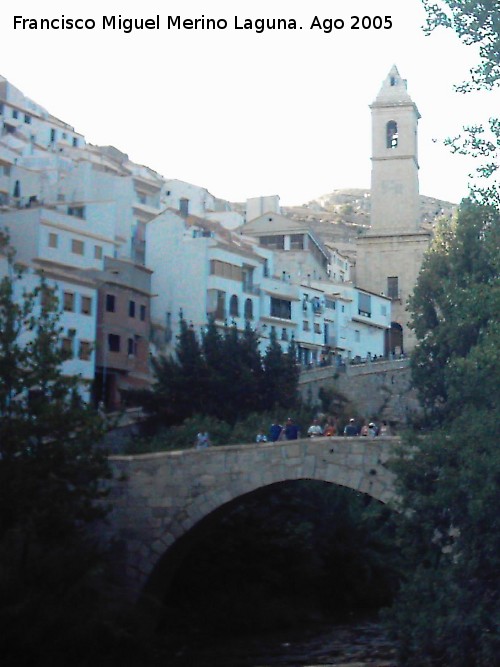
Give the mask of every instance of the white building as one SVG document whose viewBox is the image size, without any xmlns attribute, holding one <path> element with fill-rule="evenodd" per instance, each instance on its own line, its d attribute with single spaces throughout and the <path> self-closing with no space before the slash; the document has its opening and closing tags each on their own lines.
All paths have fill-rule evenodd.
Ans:
<svg viewBox="0 0 500 667">
<path fill-rule="evenodd" d="M 97 293 L 94 281 L 86 277 L 84 273 L 76 271 L 48 268 L 36 262 L 29 264 L 21 262 L 24 271 L 21 277 L 14 280 L 14 299 L 18 302 L 22 302 L 24 293 L 32 293 L 40 283 L 39 273 L 43 272 L 49 287 L 54 288 L 60 309 L 61 347 L 69 354 L 69 358 L 62 363 L 61 370 L 64 375 L 79 377 L 82 381 L 80 391 L 84 400 L 90 401 L 91 384 L 94 379 L 96 336 Z M 0 254 L 0 279 L 7 275 L 11 274 L 6 258 Z M 35 336 L 32 331 L 25 330 L 20 333 L 19 344 L 26 344 Z M 38 297 L 32 314 L 36 317 L 41 307 L 41 296 Z"/>
<path fill-rule="evenodd" d="M 241 229 L 241 233 L 256 238 L 260 246 L 273 251 L 275 258 L 275 270 L 278 275 L 295 284 L 309 280 L 329 279 L 328 267 L 330 262 L 330 254 L 324 245 L 314 234 L 306 224 L 291 219 L 283 215 L 274 213 L 266 213 L 245 224 Z"/>
</svg>

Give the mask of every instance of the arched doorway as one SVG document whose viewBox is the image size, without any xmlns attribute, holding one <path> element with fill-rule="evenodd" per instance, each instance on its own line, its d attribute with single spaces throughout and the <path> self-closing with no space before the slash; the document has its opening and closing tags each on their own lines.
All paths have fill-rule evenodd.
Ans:
<svg viewBox="0 0 500 667">
<path fill-rule="evenodd" d="M 395 322 L 391 322 L 391 329 L 386 330 L 385 337 L 385 356 L 398 355 L 404 352 L 403 341 L 403 331 L 402 327 L 399 323 Z"/>
</svg>

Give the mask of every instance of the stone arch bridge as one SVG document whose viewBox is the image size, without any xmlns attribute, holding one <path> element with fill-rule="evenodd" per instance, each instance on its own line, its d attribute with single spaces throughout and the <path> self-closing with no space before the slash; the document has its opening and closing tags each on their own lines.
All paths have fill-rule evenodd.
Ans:
<svg viewBox="0 0 500 667">
<path fill-rule="evenodd" d="M 138 600 L 142 595 L 159 596 L 181 560 L 186 549 L 193 548 L 193 537 L 202 525 L 208 527 L 211 521 L 231 503 L 250 493 L 256 493 L 271 485 L 294 480 L 316 480 L 335 484 L 365 493 L 386 504 L 394 495 L 394 477 L 385 465 L 399 439 L 390 437 L 372 439 L 335 437 L 262 444 L 228 445 L 200 450 L 185 450 L 130 456 L 112 456 L 110 461 L 114 474 L 109 497 L 112 509 L 106 520 L 105 537 L 113 539 L 118 567 L 124 578 L 123 584 L 132 598 Z"/>
</svg>

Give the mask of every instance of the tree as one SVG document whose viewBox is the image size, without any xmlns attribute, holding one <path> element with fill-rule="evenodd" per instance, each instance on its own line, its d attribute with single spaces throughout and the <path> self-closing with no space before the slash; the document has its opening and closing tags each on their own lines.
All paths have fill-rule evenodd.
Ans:
<svg viewBox="0 0 500 667">
<path fill-rule="evenodd" d="M 468 45 L 477 45 L 479 49 L 480 62 L 471 72 L 471 81 L 462 85 L 459 89 L 463 92 L 476 88 L 483 88 L 490 89 L 497 85 L 500 79 L 500 3 L 496 0 L 484 0 L 480 2 L 473 0 L 422 0 L 424 6 L 427 13 L 427 33 L 439 27 L 449 28 L 455 31 L 461 40 Z"/>
<path fill-rule="evenodd" d="M 433 421 L 453 420 L 461 413 L 462 392 L 457 390 L 457 372 L 463 380 L 463 365 L 475 347 L 483 345 L 486 337 L 491 335 L 500 307 L 499 275 L 500 269 L 500 214 L 494 206 L 479 206 L 466 199 L 461 205 L 456 221 L 444 222 L 438 230 L 430 251 L 425 258 L 420 275 L 409 305 L 412 315 L 411 322 L 419 342 L 411 361 L 414 382 L 419 392 L 421 400 Z M 474 402 L 488 407 L 495 394 L 493 366 L 487 363 L 491 380 L 485 377 L 482 386 L 477 386 Z"/>
<path fill-rule="evenodd" d="M 8 273 L 0 282 L 0 620 L 2 629 L 0 648 L 7 665 L 12 656 L 17 655 L 17 665 L 29 651 L 35 651 L 42 636 L 54 638 L 55 629 L 65 627 L 65 620 L 79 595 L 88 587 L 98 561 L 95 548 L 90 546 L 89 526 L 105 514 L 101 480 L 109 475 L 105 454 L 94 446 L 103 435 L 103 424 L 92 408 L 82 401 L 78 378 L 64 376 L 61 365 L 67 357 L 60 346 L 59 308 L 54 291 L 42 276 L 33 289 L 28 290 L 22 274 L 15 266 L 6 235 L 1 234 L 0 243 L 8 260 Z"/>
<path fill-rule="evenodd" d="M 227 326 L 221 332 L 213 320 L 209 320 L 198 339 L 194 330 L 181 320 L 181 329 L 175 355 L 169 358 L 159 358 L 153 362 L 156 380 L 151 391 L 135 392 L 135 398 L 153 418 L 153 429 L 159 422 L 167 425 L 178 424 L 195 415 L 214 417 L 231 425 L 253 413 L 280 406 L 286 408 L 295 406 L 297 399 L 298 370 L 294 342 L 290 345 L 291 354 L 284 354 L 274 332 L 263 358 L 259 352 L 257 335 L 248 321 L 242 334 L 235 325 Z"/>
<path fill-rule="evenodd" d="M 410 305 L 418 343 L 411 360 L 414 381 L 427 412 L 431 432 L 410 434 L 397 459 L 393 462 L 399 499 L 399 538 L 404 550 L 407 564 L 406 579 L 390 615 L 394 633 L 399 640 L 401 662 L 409 666 L 485 667 L 495 664 L 500 653 L 500 592 L 497 584 L 500 567 L 500 520 L 498 515 L 500 472 L 499 434 L 500 332 L 498 317 L 500 310 L 500 214 L 494 206 L 480 206 L 466 200 L 461 205 L 456 222 L 441 228 L 424 263 Z"/>
<path fill-rule="evenodd" d="M 475 45 L 479 47 L 479 64 L 471 70 L 471 80 L 457 86 L 457 90 L 464 93 L 479 89 L 491 90 L 500 84 L 500 2 L 496 0 L 488 0 L 481 2 L 470 0 L 422 0 L 427 13 L 427 33 L 441 27 L 454 30 L 460 39 L 467 45 Z M 480 203 L 492 203 L 500 207 L 500 191 L 498 178 L 500 157 L 500 119 L 491 116 L 485 124 L 478 123 L 464 127 L 462 134 L 445 140 L 445 144 L 451 146 L 453 152 L 480 158 L 483 163 L 469 176 L 478 178 L 470 194 Z"/>
</svg>

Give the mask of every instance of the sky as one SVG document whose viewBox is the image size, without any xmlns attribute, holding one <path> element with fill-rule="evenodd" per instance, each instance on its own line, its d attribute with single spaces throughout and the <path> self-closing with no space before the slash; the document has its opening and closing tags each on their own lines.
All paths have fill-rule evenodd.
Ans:
<svg viewBox="0 0 500 667">
<path fill-rule="evenodd" d="M 458 134 L 463 125 L 483 122 L 500 109 L 500 91 L 460 94 L 452 88 L 464 80 L 478 59 L 476 48 L 463 45 L 452 31 L 441 29 L 426 37 L 421 27 L 426 19 L 420 0 L 309 0 L 231 0 L 116 1 L 4 0 L 0 8 L 1 74 L 27 95 L 82 133 L 91 144 L 116 146 L 134 161 L 149 166 L 167 178 L 176 178 L 205 187 L 215 196 L 235 202 L 262 195 L 280 195 L 282 205 L 297 205 L 339 188 L 369 188 L 371 164 L 371 105 L 393 63 L 408 82 L 408 91 L 422 115 L 419 125 L 420 193 L 455 202 L 467 195 L 468 175 L 474 167 L 468 158 L 452 155 L 442 140 Z M 14 16 L 33 19 L 62 17 L 95 19 L 94 30 L 14 30 Z M 102 28 L 102 16 L 139 19 L 160 16 L 160 29 L 126 32 Z M 226 30 L 168 30 L 168 16 L 184 19 L 211 18 L 227 20 Z M 294 19 L 302 29 L 270 30 L 235 29 L 235 15 L 242 26 L 246 19 Z M 388 28 L 353 29 L 354 16 L 381 17 Z M 340 28 L 330 32 L 310 27 L 315 20 L 336 19 Z"/>
</svg>

